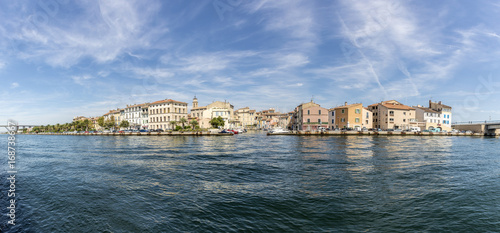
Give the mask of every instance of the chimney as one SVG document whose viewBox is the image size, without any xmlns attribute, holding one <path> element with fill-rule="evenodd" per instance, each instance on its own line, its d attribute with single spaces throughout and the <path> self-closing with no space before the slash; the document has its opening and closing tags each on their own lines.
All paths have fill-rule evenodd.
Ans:
<svg viewBox="0 0 500 233">
<path fill-rule="evenodd" d="M 438 104 L 441 105 L 441 103 L 443 102 L 439 101 Z"/>
<path fill-rule="evenodd" d="M 347 106 L 347 102 L 345 102 L 345 106 Z"/>
</svg>

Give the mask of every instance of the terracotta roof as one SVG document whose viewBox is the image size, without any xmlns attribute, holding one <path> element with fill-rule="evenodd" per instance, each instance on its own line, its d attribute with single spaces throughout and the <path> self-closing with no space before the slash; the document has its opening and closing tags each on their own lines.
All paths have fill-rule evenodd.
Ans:
<svg viewBox="0 0 500 233">
<path fill-rule="evenodd" d="M 407 110 L 416 110 L 413 108 L 405 105 L 399 104 L 401 105 L 395 104 L 381 104 L 385 107 L 390 109 Z"/>
<path fill-rule="evenodd" d="M 347 105 L 335 107 L 334 109 L 347 108 L 354 107 L 352 106 L 362 105 L 362 103 L 357 103 L 353 104 Z"/>
<path fill-rule="evenodd" d="M 423 110 L 426 112 L 435 113 L 440 113 L 432 109 L 424 107 L 415 107 Z"/>
<path fill-rule="evenodd" d="M 205 109 L 207 109 L 207 107 L 205 106 L 201 106 L 203 107 L 192 108 L 191 110 Z"/>
<path fill-rule="evenodd" d="M 183 102 L 170 99 L 165 99 L 167 100 L 162 100 L 151 103 L 152 104 L 168 103 L 173 103 L 188 104 L 184 102 Z"/>
</svg>

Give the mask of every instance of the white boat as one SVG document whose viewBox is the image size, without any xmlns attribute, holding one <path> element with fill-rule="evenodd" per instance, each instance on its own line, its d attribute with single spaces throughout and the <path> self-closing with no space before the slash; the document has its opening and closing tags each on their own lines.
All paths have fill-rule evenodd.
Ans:
<svg viewBox="0 0 500 233">
<path fill-rule="evenodd" d="M 270 129 L 268 133 L 271 134 L 280 134 L 291 133 L 291 131 L 281 128 L 272 128 L 274 129 Z"/>
</svg>

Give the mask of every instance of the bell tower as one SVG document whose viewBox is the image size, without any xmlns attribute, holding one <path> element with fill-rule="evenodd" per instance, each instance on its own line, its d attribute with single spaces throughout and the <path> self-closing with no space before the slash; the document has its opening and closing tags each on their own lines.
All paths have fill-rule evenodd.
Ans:
<svg viewBox="0 0 500 233">
<path fill-rule="evenodd" d="M 193 108 L 197 108 L 198 106 L 198 98 L 197 100 L 196 96 L 194 96 L 192 104 L 193 106 Z"/>
</svg>

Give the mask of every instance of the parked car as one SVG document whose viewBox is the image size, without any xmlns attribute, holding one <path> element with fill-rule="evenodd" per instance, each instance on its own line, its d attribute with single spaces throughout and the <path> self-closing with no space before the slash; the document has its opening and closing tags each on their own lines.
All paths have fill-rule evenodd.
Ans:
<svg viewBox="0 0 500 233">
<path fill-rule="evenodd" d="M 138 131 L 140 132 L 149 132 L 149 131 L 145 129 L 141 129 L 141 130 Z"/>
</svg>

